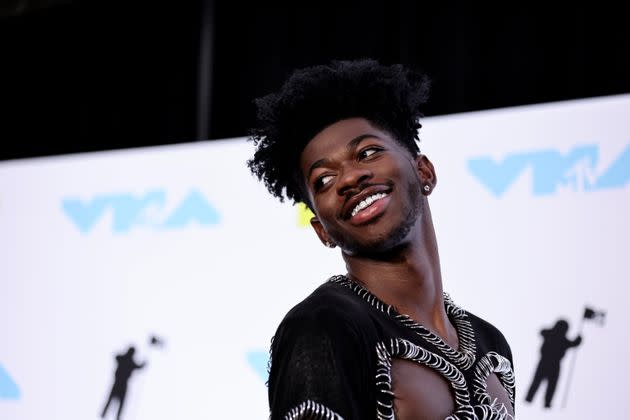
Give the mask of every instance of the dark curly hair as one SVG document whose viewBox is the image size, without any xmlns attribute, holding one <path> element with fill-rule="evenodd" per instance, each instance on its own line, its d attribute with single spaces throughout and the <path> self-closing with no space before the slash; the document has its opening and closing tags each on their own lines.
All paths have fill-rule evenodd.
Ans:
<svg viewBox="0 0 630 420">
<path fill-rule="evenodd" d="M 300 155 L 309 140 L 326 127 L 340 120 L 355 117 L 363 117 L 379 128 L 384 130 L 415 156 L 420 152 L 417 143 L 421 117 L 420 106 L 427 100 L 429 85 L 428 77 L 399 65 L 384 66 L 371 59 L 352 61 L 334 61 L 329 65 L 322 65 L 296 70 L 278 92 L 256 99 L 258 126 L 250 131 L 250 138 L 256 147 L 255 155 L 247 163 L 250 169 L 265 185 L 271 194 L 283 201 L 285 196 L 294 202 L 303 202 L 312 208 L 299 166 Z"/>
</svg>

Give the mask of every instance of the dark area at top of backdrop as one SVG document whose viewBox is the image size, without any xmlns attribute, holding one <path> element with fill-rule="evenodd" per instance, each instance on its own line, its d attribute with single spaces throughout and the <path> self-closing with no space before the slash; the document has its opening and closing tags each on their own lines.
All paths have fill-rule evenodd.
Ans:
<svg viewBox="0 0 630 420">
<path fill-rule="evenodd" d="M 2 51 L 0 103 L 3 109 L 0 131 L 2 159 L 154 145 L 244 136 L 254 120 L 253 98 L 277 89 L 292 69 L 336 59 L 374 57 L 385 63 L 401 63 L 427 71 L 433 80 L 432 98 L 425 110 L 426 116 L 630 92 L 630 28 L 624 14 L 601 2 L 560 7 L 549 1 L 544 7 L 524 1 L 501 10 L 477 5 L 444 6 L 439 2 L 372 0 L 344 2 L 297 2 L 274 6 L 264 2 L 195 1 L 171 2 L 80 0 L 12 1 L 0 7 L 0 40 Z M 18 12 L 16 4 L 28 5 Z"/>
</svg>

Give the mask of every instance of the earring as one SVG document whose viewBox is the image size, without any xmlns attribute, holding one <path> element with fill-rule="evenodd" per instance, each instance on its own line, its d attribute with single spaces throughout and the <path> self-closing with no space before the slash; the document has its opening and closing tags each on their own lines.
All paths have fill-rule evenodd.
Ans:
<svg viewBox="0 0 630 420">
<path fill-rule="evenodd" d="M 328 241 L 326 241 L 325 244 L 326 247 L 330 248 L 334 248 L 335 246 L 334 244 Z"/>
<path fill-rule="evenodd" d="M 429 185 L 425 185 L 423 188 L 425 192 L 429 192 L 430 191 L 430 187 Z"/>
</svg>

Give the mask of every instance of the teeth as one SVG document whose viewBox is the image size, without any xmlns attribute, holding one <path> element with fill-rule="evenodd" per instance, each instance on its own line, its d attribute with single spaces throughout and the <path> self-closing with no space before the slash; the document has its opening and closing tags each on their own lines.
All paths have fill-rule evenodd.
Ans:
<svg viewBox="0 0 630 420">
<path fill-rule="evenodd" d="M 354 216 L 360 211 L 366 208 L 376 201 L 380 199 L 385 197 L 387 194 L 383 193 L 378 193 L 370 196 L 358 203 L 352 211 L 351 214 L 352 218 Z"/>
</svg>

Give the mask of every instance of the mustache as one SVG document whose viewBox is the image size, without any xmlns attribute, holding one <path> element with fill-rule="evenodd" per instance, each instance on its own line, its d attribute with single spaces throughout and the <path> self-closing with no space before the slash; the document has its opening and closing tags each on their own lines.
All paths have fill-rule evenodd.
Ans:
<svg viewBox="0 0 630 420">
<path fill-rule="evenodd" d="M 357 187 L 352 189 L 347 193 L 345 198 L 344 205 L 351 199 L 355 196 L 360 193 L 367 188 L 375 186 L 384 186 L 391 190 L 394 184 L 391 180 L 387 180 L 387 181 L 379 183 L 374 183 L 365 181 L 360 183 Z"/>
</svg>

